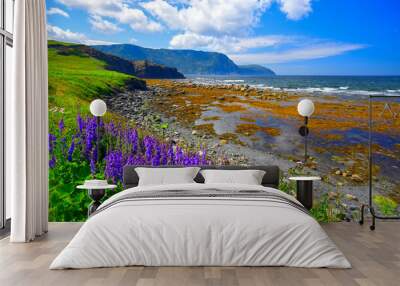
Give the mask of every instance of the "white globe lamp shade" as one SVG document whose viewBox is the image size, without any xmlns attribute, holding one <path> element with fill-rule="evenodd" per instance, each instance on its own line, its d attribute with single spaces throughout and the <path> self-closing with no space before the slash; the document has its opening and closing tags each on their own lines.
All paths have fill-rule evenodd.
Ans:
<svg viewBox="0 0 400 286">
<path fill-rule="evenodd" d="M 297 107 L 298 113 L 302 116 L 306 117 L 310 117 L 314 112 L 315 108 L 313 101 L 312 101 L 309 99 L 304 99 L 299 102 Z"/>
<path fill-rule="evenodd" d="M 99 117 L 103 116 L 106 113 L 107 109 L 106 103 L 102 100 L 100 99 L 96 99 L 92 101 L 90 105 L 90 111 L 92 115 Z"/>
</svg>

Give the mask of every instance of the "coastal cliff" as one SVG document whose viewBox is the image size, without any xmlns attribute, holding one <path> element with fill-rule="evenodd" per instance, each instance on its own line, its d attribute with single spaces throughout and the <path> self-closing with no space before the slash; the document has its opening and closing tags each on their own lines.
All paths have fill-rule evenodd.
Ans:
<svg viewBox="0 0 400 286">
<path fill-rule="evenodd" d="M 240 66 L 234 63 L 229 57 L 224 54 L 216 52 L 209 52 L 193 50 L 156 49 L 146 48 L 135 45 L 127 44 L 117 44 L 113 45 L 102 45 L 92 46 L 96 49 L 105 53 L 120 57 L 131 61 L 144 60 L 163 65 L 177 68 L 177 70 L 185 75 L 219 75 L 264 76 L 272 76 L 276 74 L 271 70 L 259 65 L 252 65 Z"/>
</svg>

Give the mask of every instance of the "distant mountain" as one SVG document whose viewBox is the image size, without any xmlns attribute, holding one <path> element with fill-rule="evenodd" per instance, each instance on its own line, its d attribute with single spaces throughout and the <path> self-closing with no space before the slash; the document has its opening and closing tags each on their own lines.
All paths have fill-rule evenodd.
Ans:
<svg viewBox="0 0 400 286">
<path fill-rule="evenodd" d="M 174 67 L 178 69 L 178 71 L 186 75 L 194 74 L 203 75 L 275 75 L 273 71 L 258 65 L 243 66 L 243 67 L 237 65 L 225 55 L 221 53 L 190 50 L 156 49 L 144 48 L 139 46 L 128 44 L 116 44 L 114 45 L 98 45 L 93 47 L 105 53 L 111 54 L 129 60 L 145 60 L 170 67 Z"/>
<path fill-rule="evenodd" d="M 133 64 L 134 70 L 135 75 L 141 78 L 165 79 L 181 79 L 186 78 L 179 72 L 178 72 L 176 68 L 167 67 L 163 65 L 158 64 L 147 61 L 148 60 L 141 61 L 137 60 L 139 61 L 132 61 L 131 63 Z"/>
<path fill-rule="evenodd" d="M 53 41 L 49 41 L 49 47 L 56 49 L 60 55 L 67 55 L 88 56 L 99 60 L 105 62 L 106 66 L 105 67 L 106 69 L 123 73 L 143 78 L 184 79 L 184 75 L 178 72 L 176 68 L 167 67 L 159 64 L 154 64 L 149 62 L 137 61 L 130 61 L 126 59 L 106 53 L 100 51 L 89 46 L 78 44 L 66 44 Z"/>
</svg>

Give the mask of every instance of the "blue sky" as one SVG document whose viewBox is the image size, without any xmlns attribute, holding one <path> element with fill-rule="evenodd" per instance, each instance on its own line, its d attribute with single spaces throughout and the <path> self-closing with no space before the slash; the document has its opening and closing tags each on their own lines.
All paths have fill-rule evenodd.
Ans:
<svg viewBox="0 0 400 286">
<path fill-rule="evenodd" d="M 47 0 L 49 38 L 88 44 L 130 43 L 146 47 L 159 48 L 191 49 L 223 52 L 238 64 L 260 64 L 271 68 L 279 74 L 310 75 L 400 75 L 400 21 L 398 15 L 400 8 L 400 1 L 394 0 L 198 0 Z"/>
</svg>

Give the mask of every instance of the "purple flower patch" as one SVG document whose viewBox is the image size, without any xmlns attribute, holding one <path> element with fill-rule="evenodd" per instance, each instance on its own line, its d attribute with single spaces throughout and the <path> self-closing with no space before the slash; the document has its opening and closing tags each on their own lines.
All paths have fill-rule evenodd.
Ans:
<svg viewBox="0 0 400 286">
<path fill-rule="evenodd" d="M 73 137 L 69 148 L 68 151 L 67 160 L 71 162 L 72 161 L 72 157 L 75 149 L 75 138 Z"/>
<path fill-rule="evenodd" d="M 62 118 L 57 125 L 61 137 L 59 138 L 49 132 L 49 152 L 50 156 L 49 165 L 50 168 L 55 168 L 60 155 L 60 164 L 72 162 L 74 157 L 87 162 L 90 167 L 90 171 L 92 175 L 104 172 L 104 176 L 115 183 L 121 182 L 123 166 L 128 165 L 151 165 L 155 166 L 166 165 L 183 165 L 187 166 L 198 165 L 207 165 L 210 163 L 207 159 L 205 149 L 195 153 L 190 153 L 180 147 L 173 141 L 169 143 L 160 142 L 157 138 L 148 135 L 141 138 L 137 129 L 111 121 L 107 122 L 100 121 L 99 127 L 95 117 L 90 116 L 84 118 L 77 114 L 75 132 L 70 133 L 66 129 Z M 99 150 L 106 155 L 97 162 L 97 128 L 100 128 L 101 139 L 100 143 Z"/>
</svg>

